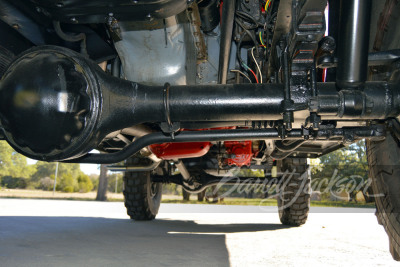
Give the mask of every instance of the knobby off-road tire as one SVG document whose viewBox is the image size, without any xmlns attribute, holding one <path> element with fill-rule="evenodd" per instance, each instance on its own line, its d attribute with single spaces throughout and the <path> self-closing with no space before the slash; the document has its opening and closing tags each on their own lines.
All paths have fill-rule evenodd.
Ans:
<svg viewBox="0 0 400 267">
<path fill-rule="evenodd" d="M 198 201 L 203 202 L 205 198 L 205 196 L 206 190 L 203 190 L 203 191 L 197 194 Z"/>
<path fill-rule="evenodd" d="M 284 225 L 297 226 L 304 225 L 307 219 L 310 206 L 310 202 L 311 184 L 307 169 L 307 159 L 303 158 L 298 159 L 296 158 L 287 158 L 282 161 L 282 167 L 281 169 L 284 174 L 277 187 L 278 199 L 278 211 L 280 220 Z"/>
<path fill-rule="evenodd" d="M 182 188 L 182 192 L 183 200 L 185 201 L 189 201 L 190 199 L 190 193 L 186 191 L 186 190 Z"/>
<path fill-rule="evenodd" d="M 369 168 L 369 176 L 372 180 L 372 186 L 377 210 L 376 214 L 379 224 L 383 225 L 389 237 L 390 251 L 395 260 L 400 261 L 400 177 L 400 148 L 392 135 L 388 134 L 385 141 L 377 142 L 367 141 L 367 153 Z"/>
<path fill-rule="evenodd" d="M 127 209 L 127 213 L 131 219 L 138 220 L 151 220 L 155 218 L 158 212 L 160 206 L 162 194 L 162 183 L 152 183 L 151 178 L 152 172 L 148 171 L 146 172 L 125 172 L 124 177 L 124 192 L 123 190 L 125 206 Z M 148 164 L 148 162 L 137 158 L 132 158 L 127 160 L 128 165 Z"/>
<path fill-rule="evenodd" d="M 369 176 L 372 180 L 372 189 L 377 210 L 376 214 L 378 223 L 382 225 L 388 234 L 390 246 L 390 252 L 395 260 L 400 261 L 400 160 L 400 149 L 394 137 L 389 133 L 384 141 L 378 142 L 366 141 L 368 162 L 369 166 Z M 400 48 L 400 3 L 397 1 L 383 1 L 373 0 L 370 46 L 372 48 L 376 43 L 381 45 L 375 50 L 384 51 Z M 373 67 L 370 76 L 371 80 L 379 81 L 388 79 L 388 73 L 394 69 L 383 67 Z M 399 78 L 396 75 L 392 78 Z M 372 50 L 369 52 L 376 52 Z"/>
</svg>

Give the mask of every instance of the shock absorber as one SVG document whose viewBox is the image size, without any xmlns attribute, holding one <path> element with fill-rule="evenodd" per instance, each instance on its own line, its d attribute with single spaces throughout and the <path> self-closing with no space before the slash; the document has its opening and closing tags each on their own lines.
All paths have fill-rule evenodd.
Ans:
<svg viewBox="0 0 400 267">
<path fill-rule="evenodd" d="M 371 0 L 346 0 L 341 2 L 340 27 L 340 37 L 338 44 L 338 59 L 337 76 L 336 80 L 338 87 L 346 89 L 355 88 L 363 86 L 367 77 L 368 53 L 370 29 L 371 9 Z"/>
</svg>

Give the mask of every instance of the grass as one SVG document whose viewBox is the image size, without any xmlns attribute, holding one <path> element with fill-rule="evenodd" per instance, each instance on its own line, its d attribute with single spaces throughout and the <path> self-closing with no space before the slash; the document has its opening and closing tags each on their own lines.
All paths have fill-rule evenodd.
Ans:
<svg viewBox="0 0 400 267">
<path fill-rule="evenodd" d="M 94 201 L 96 196 L 96 192 L 82 193 L 71 193 L 55 192 L 55 194 L 50 191 L 33 190 L 11 189 L 2 189 L 0 192 L 0 198 L 13 198 L 36 199 L 70 200 L 89 201 Z M 200 202 L 194 199 L 197 196 L 193 195 L 191 200 L 187 201 L 184 201 L 181 196 L 173 195 L 163 195 L 162 203 L 190 204 L 233 205 L 276 206 L 278 202 L 274 199 L 264 199 L 256 198 L 252 199 L 242 198 L 226 198 L 221 202 L 216 203 Z M 319 207 L 341 207 L 364 208 L 375 208 L 375 203 L 359 203 L 340 201 L 312 201 L 310 206 Z M 115 193 L 108 192 L 108 201 L 113 202 L 123 202 L 123 195 L 120 193 L 115 194 Z"/>
<path fill-rule="evenodd" d="M 359 208 L 375 208 L 375 203 L 357 203 L 353 202 L 337 201 L 313 201 L 312 203 L 311 201 L 311 206 L 318 207 L 340 207 Z"/>
<path fill-rule="evenodd" d="M 223 202 L 219 202 L 214 204 L 223 205 L 249 205 L 260 206 L 258 205 L 265 206 L 276 206 L 278 202 L 274 199 L 261 199 L 231 198 L 225 198 Z M 372 203 L 359 203 L 340 201 L 312 201 L 310 206 L 317 207 L 338 207 L 361 208 L 374 208 L 376 204 Z M 198 200 L 193 200 L 185 201 L 181 199 L 167 199 L 162 201 L 162 203 L 188 204 L 213 204 L 215 203 L 202 202 L 196 201 Z"/>
<path fill-rule="evenodd" d="M 277 205 L 277 201 L 274 199 L 261 199 L 253 198 L 255 199 L 237 198 L 226 198 L 221 202 L 215 203 L 205 202 L 207 201 L 199 202 L 201 201 L 193 200 L 185 201 L 181 199 L 164 199 L 163 198 L 162 203 L 166 203 L 187 204 L 209 204 L 228 205 L 252 205 L 259 206 L 257 205 L 269 206 L 273 206 Z"/>
</svg>

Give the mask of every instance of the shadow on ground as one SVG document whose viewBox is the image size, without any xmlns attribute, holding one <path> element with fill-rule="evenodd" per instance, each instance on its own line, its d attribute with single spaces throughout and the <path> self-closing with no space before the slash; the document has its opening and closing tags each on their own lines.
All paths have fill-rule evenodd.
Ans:
<svg viewBox="0 0 400 267">
<path fill-rule="evenodd" d="M 288 228 L 280 224 L 236 224 L 216 225 L 198 224 L 192 221 L 164 220 L 160 219 L 148 222 L 137 222 L 124 219 L 114 219 L 86 217 L 13 217 L 0 217 L 0 261 L 3 266 L 164 266 L 175 266 L 179 265 L 192 266 L 202 266 L 210 264 L 214 266 L 229 266 L 229 256 L 225 242 L 225 234 L 230 233 L 265 231 L 271 231 Z"/>
</svg>

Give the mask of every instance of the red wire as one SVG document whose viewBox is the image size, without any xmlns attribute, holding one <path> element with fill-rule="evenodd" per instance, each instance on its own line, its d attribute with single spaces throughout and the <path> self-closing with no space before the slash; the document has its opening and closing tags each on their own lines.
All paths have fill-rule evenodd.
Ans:
<svg viewBox="0 0 400 267">
<path fill-rule="evenodd" d="M 248 70 L 252 73 L 256 80 L 256 83 L 259 83 L 257 76 L 252 69 L 249 68 Z"/>
</svg>

